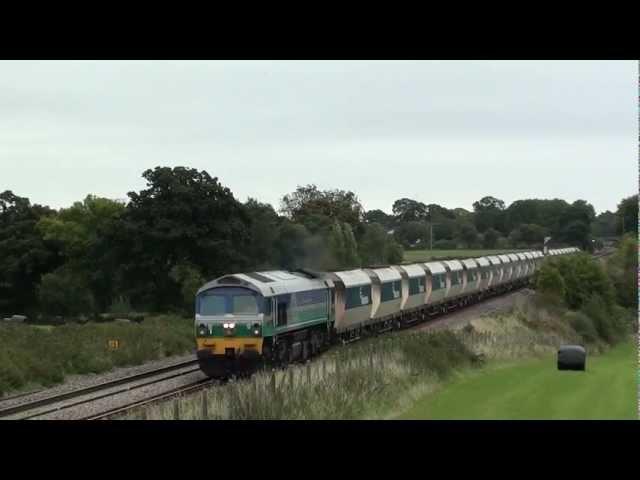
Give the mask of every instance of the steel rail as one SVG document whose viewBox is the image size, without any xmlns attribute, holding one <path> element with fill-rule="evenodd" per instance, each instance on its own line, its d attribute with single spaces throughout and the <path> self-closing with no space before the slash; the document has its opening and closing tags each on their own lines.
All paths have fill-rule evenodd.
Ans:
<svg viewBox="0 0 640 480">
<path fill-rule="evenodd" d="M 149 371 L 105 382 L 99 384 L 73 390 L 72 391 L 20 404 L 0 410 L 0 418 L 31 410 L 95 392 L 134 382 L 138 380 L 155 376 L 175 370 L 197 364 L 197 360 L 194 359 L 163 367 Z M 165 377 L 150 383 L 156 383 L 160 381 L 179 376 L 184 374 L 179 374 L 169 377 Z M 47 412 L 64 409 L 69 407 L 60 407 Z M 116 394 L 127 390 L 122 390 L 112 394 Z M 96 398 L 96 399 L 111 395 L 111 394 Z M 199 370 L 195 369 L 187 373 Z"/>
</svg>

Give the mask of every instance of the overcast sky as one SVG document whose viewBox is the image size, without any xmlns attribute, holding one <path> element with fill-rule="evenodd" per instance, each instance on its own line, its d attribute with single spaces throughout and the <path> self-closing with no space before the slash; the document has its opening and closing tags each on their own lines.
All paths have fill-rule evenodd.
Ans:
<svg viewBox="0 0 640 480">
<path fill-rule="evenodd" d="M 614 209 L 621 198 L 638 192 L 638 66 L 636 61 L 173 61 L 0 61 L 0 191 L 8 189 L 37 203 L 63 208 L 91 193 L 112 198 L 126 198 L 126 192 L 146 187 L 140 173 L 155 166 L 186 166 L 202 169 L 217 177 L 243 202 L 250 196 L 278 207 L 281 196 L 311 182 L 321 187 L 354 190 L 367 210 L 379 208 L 390 213 L 393 200 L 406 197 L 451 208 L 472 208 L 473 202 L 489 194 L 507 202 L 525 198 L 587 199 L 599 212 Z"/>
</svg>

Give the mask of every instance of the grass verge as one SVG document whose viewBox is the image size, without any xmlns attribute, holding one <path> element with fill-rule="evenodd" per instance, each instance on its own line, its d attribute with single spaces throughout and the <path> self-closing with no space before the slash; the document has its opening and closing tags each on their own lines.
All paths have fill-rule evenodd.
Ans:
<svg viewBox="0 0 640 480">
<path fill-rule="evenodd" d="M 446 387 L 422 397 L 407 411 L 398 417 L 402 419 L 631 419 L 637 419 L 637 351 L 635 342 L 627 341 L 612 348 L 605 353 L 587 357 L 587 372 L 557 371 L 555 356 L 503 364 L 499 363 L 477 372 L 468 372 L 451 381 Z"/>
<path fill-rule="evenodd" d="M 0 326 L 0 395 L 33 386 L 49 386 L 63 382 L 66 375 L 104 372 L 116 367 L 132 366 L 164 357 L 185 353 L 194 348 L 192 320 L 168 315 L 147 318 L 142 323 L 130 323 L 112 322 L 106 323 L 68 324 L 54 327 L 7 323 Z M 119 340 L 119 349 L 109 349 L 109 340 Z"/>
<path fill-rule="evenodd" d="M 433 250 L 406 250 L 404 253 L 404 261 L 411 262 L 427 261 L 442 258 L 447 258 L 454 257 L 458 258 L 473 257 L 477 257 L 489 255 L 495 255 L 505 253 L 523 251 L 527 250 L 509 249 L 461 249 L 439 250 L 435 249 Z"/>
<path fill-rule="evenodd" d="M 152 406 L 141 411 L 130 413 L 123 418 L 136 419 L 142 414 L 147 419 L 173 419 L 177 410 L 181 419 L 341 419 L 374 418 L 385 415 L 397 406 L 407 392 L 417 388 L 425 389 L 427 385 L 444 380 L 456 369 L 473 366 L 475 356 L 452 332 L 422 333 L 411 335 L 393 334 L 371 339 L 330 351 L 306 365 L 292 366 L 286 370 L 258 372 L 248 380 L 234 382 L 207 390 L 203 395 L 190 396 Z"/>
</svg>

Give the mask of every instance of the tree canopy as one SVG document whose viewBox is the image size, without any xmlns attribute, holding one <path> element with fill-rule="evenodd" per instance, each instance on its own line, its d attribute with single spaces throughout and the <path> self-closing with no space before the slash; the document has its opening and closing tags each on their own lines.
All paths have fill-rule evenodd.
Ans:
<svg viewBox="0 0 640 480">
<path fill-rule="evenodd" d="M 321 190 L 315 185 L 300 186 L 293 192 L 283 196 L 279 211 L 253 197 L 240 203 L 230 190 L 208 172 L 186 167 L 158 167 L 142 172 L 146 187 L 128 194 L 128 203 L 90 195 L 68 207 L 57 210 L 34 204 L 8 190 L 0 194 L 0 315 L 41 311 L 51 315 L 77 315 L 127 308 L 159 311 L 192 309 L 194 292 L 205 282 L 226 273 L 259 270 L 310 268 L 320 270 L 355 268 L 359 266 L 401 263 L 404 248 L 428 248 L 433 231 L 434 248 L 541 248 L 544 238 L 551 235 L 553 245 L 574 245 L 591 249 L 594 237 L 619 236 L 623 229 L 633 233 L 637 225 L 637 195 L 622 199 L 616 212 L 598 214 L 585 199 L 571 203 L 558 199 L 521 199 L 510 204 L 488 195 L 473 203 L 473 212 L 403 197 L 391 203 L 392 214 L 378 209 L 366 212 L 355 193 L 339 189 Z M 615 285 L 626 285 L 635 272 L 632 262 L 635 250 L 626 243 L 608 271 Z M 567 302 L 584 303 L 583 295 L 575 290 L 569 280 L 563 279 Z M 599 274 L 576 262 L 576 273 L 598 281 Z M 635 290 L 625 287 L 619 300 L 622 305 L 631 304 Z M 559 285 L 557 275 L 549 271 L 545 285 Z M 609 301 L 608 294 L 600 292 L 604 301 Z"/>
</svg>

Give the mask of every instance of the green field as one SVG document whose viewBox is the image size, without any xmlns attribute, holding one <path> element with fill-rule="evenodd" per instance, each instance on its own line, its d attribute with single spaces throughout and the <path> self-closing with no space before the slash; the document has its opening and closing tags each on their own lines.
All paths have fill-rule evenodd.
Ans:
<svg viewBox="0 0 640 480">
<path fill-rule="evenodd" d="M 422 398 L 399 418 L 404 419 L 607 419 L 638 419 L 637 406 L 638 376 L 638 353 L 635 343 L 628 342 L 612 349 L 604 355 L 587 357 L 587 372 L 560 371 L 556 369 L 555 356 L 540 360 L 531 360 L 509 365 L 495 366 L 463 375 L 437 391 Z"/>
<path fill-rule="evenodd" d="M 492 249 L 478 249 L 476 250 L 470 249 L 435 250 L 407 250 L 404 254 L 404 261 L 411 262 L 427 261 L 434 259 L 453 257 L 457 258 L 472 257 L 476 257 L 490 255 L 495 255 L 505 253 L 523 251 L 527 250 L 509 249 Z"/>
</svg>

